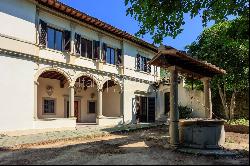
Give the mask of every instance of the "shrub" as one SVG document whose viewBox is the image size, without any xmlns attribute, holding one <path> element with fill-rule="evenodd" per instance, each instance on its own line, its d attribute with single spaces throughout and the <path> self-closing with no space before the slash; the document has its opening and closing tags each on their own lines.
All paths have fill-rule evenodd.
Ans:
<svg viewBox="0 0 250 166">
<path fill-rule="evenodd" d="M 243 119 L 237 119 L 229 120 L 225 123 L 227 124 L 234 125 L 242 125 L 249 126 L 249 120 L 242 118 Z"/>
<path fill-rule="evenodd" d="M 183 106 L 179 105 L 178 107 L 179 111 L 179 117 L 180 119 L 184 119 L 191 118 L 191 114 L 193 110 L 193 109 L 187 106 Z"/>
</svg>

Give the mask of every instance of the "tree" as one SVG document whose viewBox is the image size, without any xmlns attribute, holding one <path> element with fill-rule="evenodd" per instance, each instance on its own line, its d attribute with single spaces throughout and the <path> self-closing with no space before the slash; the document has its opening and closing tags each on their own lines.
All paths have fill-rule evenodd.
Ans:
<svg viewBox="0 0 250 166">
<path fill-rule="evenodd" d="M 227 74 L 223 76 L 216 76 L 212 81 L 213 95 L 219 94 L 227 119 L 231 119 L 234 118 L 235 100 L 236 94 L 240 92 L 249 88 L 248 73 L 249 75 L 249 17 L 241 17 L 234 20 L 220 23 L 216 24 L 210 28 L 205 30 L 198 38 L 199 39 L 187 47 L 189 51 L 190 55 L 202 60 L 206 60 L 226 70 Z M 231 96 L 230 97 L 229 101 L 227 96 Z"/>
<path fill-rule="evenodd" d="M 231 15 L 238 16 L 248 16 L 249 10 L 249 0 L 185 0 L 125 0 L 125 4 L 127 7 L 126 15 L 131 15 L 135 20 L 139 21 L 140 25 L 140 30 L 136 34 L 136 36 L 141 37 L 148 33 L 152 36 L 155 44 L 158 44 L 162 42 L 164 37 L 168 37 L 169 36 L 174 38 L 183 31 L 182 27 L 185 23 L 184 18 L 184 14 L 189 14 L 192 19 L 199 14 L 202 18 L 202 22 L 204 27 L 205 27 L 209 21 L 216 21 L 216 23 L 221 22 L 227 20 L 227 17 Z"/>
</svg>

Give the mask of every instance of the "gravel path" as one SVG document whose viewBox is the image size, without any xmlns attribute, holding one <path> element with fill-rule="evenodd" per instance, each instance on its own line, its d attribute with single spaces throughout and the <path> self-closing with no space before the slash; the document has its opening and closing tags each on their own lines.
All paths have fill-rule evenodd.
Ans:
<svg viewBox="0 0 250 166">
<path fill-rule="evenodd" d="M 103 165 L 108 164 L 121 165 L 125 164 L 148 165 L 160 164 L 159 165 L 173 164 L 184 165 L 215 165 L 236 164 L 240 165 L 245 164 L 249 165 L 248 154 L 242 152 L 242 156 L 230 157 L 223 157 L 203 156 L 193 155 L 181 153 L 169 148 L 166 146 L 167 142 L 167 130 L 165 126 L 142 131 L 138 131 L 125 134 L 113 134 L 108 136 L 86 140 L 71 140 L 64 142 L 58 142 L 50 144 L 31 146 L 24 149 L 9 151 L 0 151 L 0 165 L 11 164 L 43 164 L 47 165 L 54 164 L 56 165 L 61 164 L 79 164 L 94 165 L 99 164 Z M 228 147 L 233 146 L 233 144 L 238 144 L 236 139 L 241 138 L 241 144 L 237 148 L 241 150 L 249 151 L 248 135 L 235 135 L 235 133 L 226 133 L 226 137 L 229 142 L 226 142 Z"/>
</svg>

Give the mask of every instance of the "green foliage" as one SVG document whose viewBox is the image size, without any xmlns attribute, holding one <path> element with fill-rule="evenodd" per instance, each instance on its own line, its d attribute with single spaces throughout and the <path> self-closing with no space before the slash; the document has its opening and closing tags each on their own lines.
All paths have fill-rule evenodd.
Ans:
<svg viewBox="0 0 250 166">
<path fill-rule="evenodd" d="M 203 81 L 191 79 L 185 79 L 185 88 L 193 90 L 194 89 L 199 90 L 203 90 L 204 86 L 202 82 Z"/>
<path fill-rule="evenodd" d="M 225 123 L 227 124 L 234 125 L 242 125 L 249 126 L 249 120 L 242 118 L 244 119 L 237 119 L 229 120 Z"/>
<path fill-rule="evenodd" d="M 193 109 L 188 107 L 189 106 L 183 106 L 179 105 L 178 107 L 179 113 L 179 118 L 182 119 L 186 119 L 191 118 L 191 114 L 193 111 Z"/>
<path fill-rule="evenodd" d="M 187 47 L 191 55 L 200 59 L 209 61 L 209 62 L 226 70 L 227 74 L 223 76 L 217 76 L 213 78 L 212 82 L 212 86 L 215 95 L 217 92 L 217 84 L 221 85 L 225 85 L 225 89 L 228 93 L 232 93 L 233 90 L 239 91 L 245 89 L 249 87 L 248 77 L 249 69 L 249 18 L 240 17 L 232 21 L 228 21 L 221 23 L 216 24 L 210 28 L 205 30 L 198 38 L 198 40 Z"/>
<path fill-rule="evenodd" d="M 202 17 L 203 26 L 205 27 L 209 21 L 221 22 L 227 20 L 227 17 L 231 15 L 238 16 L 248 16 L 249 8 L 249 0 L 237 0 L 239 1 L 231 0 L 212 0 L 208 1 L 194 0 L 193 1 L 187 0 L 125 0 L 125 4 L 127 7 L 127 15 L 131 16 L 140 23 L 140 30 L 135 34 L 140 37 L 148 33 L 153 36 L 154 43 L 161 43 L 163 40 L 163 38 L 169 36 L 174 38 L 183 31 L 183 26 L 185 23 L 184 18 L 184 14 L 188 14 L 191 19 L 199 15 Z"/>
<path fill-rule="evenodd" d="M 161 78 L 165 77 L 169 77 L 170 75 L 170 73 L 166 70 L 161 68 L 160 71 L 160 76 Z"/>
</svg>

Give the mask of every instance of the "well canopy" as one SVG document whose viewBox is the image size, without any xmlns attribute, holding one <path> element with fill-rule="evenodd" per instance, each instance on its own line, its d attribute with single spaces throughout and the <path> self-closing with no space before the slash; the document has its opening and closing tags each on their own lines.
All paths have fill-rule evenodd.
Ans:
<svg viewBox="0 0 250 166">
<path fill-rule="evenodd" d="M 203 77 L 212 77 L 219 74 L 226 74 L 226 71 L 217 67 L 214 65 L 205 61 L 200 61 L 188 55 L 184 52 L 176 49 L 170 46 L 167 46 L 161 45 L 158 50 L 158 53 L 153 59 L 149 61 L 149 64 L 156 66 L 159 66 L 163 68 L 168 68 L 172 66 L 175 66 L 178 70 L 181 73 L 189 77 L 195 78 L 199 79 Z"/>
</svg>

